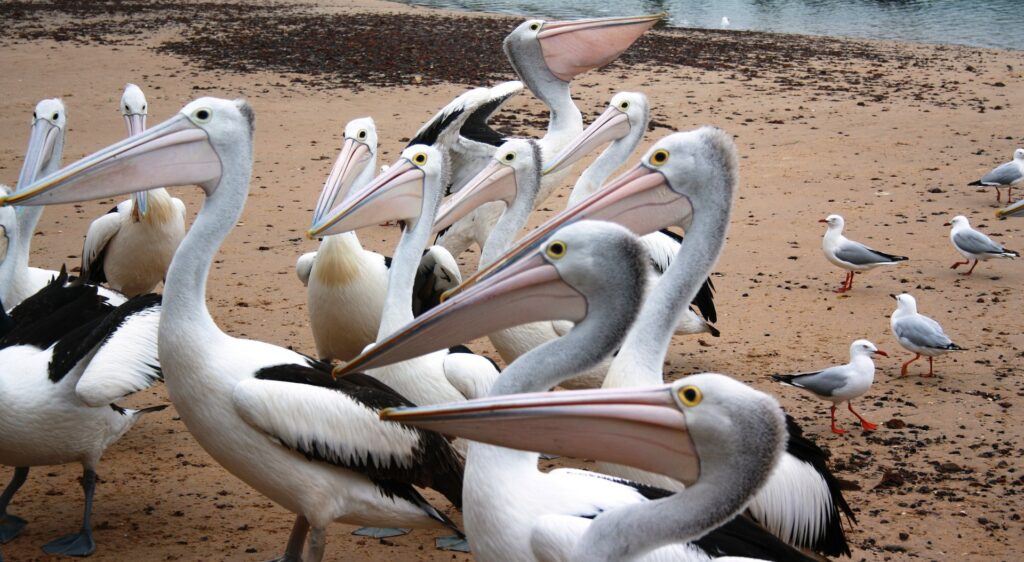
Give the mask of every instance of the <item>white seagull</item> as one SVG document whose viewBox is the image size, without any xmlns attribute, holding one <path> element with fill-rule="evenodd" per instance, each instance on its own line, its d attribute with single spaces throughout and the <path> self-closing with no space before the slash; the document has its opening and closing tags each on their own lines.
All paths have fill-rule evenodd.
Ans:
<svg viewBox="0 0 1024 562">
<path fill-rule="evenodd" d="M 891 316 L 890 323 L 893 334 L 902 347 L 914 353 L 915 357 L 901 365 L 901 376 L 906 376 L 910 364 L 918 359 L 923 355 L 927 356 L 929 361 L 929 373 L 925 377 L 934 377 L 933 366 L 933 357 L 954 351 L 964 351 L 965 349 L 952 342 L 950 338 L 945 334 L 941 326 L 934 320 L 917 312 L 917 307 L 915 298 L 907 292 L 899 295 L 891 295 L 897 302 L 897 308 Z"/>
<path fill-rule="evenodd" d="M 103 216 L 93 221 L 87 232 L 83 248 L 80 275 L 89 283 L 105 283 L 113 289 L 129 297 L 153 291 L 164 278 L 172 258 L 185 234 L 186 207 L 180 199 L 171 197 L 165 188 L 160 188 L 132 193 L 131 198 L 120 203 Z M 149 105 L 140 87 L 128 83 L 121 98 L 120 109 L 126 122 L 129 138 L 145 131 Z"/>
<path fill-rule="evenodd" d="M 818 221 L 827 224 L 827 229 L 823 239 L 822 247 L 827 260 L 839 267 L 848 270 L 843 285 L 834 292 L 844 293 L 852 289 L 854 273 L 865 271 L 884 265 L 892 265 L 900 261 L 907 261 L 907 257 L 888 254 L 873 249 L 861 243 L 847 239 L 842 233 L 845 223 L 843 217 L 835 213 Z"/>
<path fill-rule="evenodd" d="M 960 275 L 972 275 L 973 270 L 979 262 L 995 258 L 1014 258 L 1020 256 L 1019 252 L 1007 249 L 995 242 L 985 234 L 972 228 L 967 218 L 961 214 L 952 218 L 945 226 L 952 226 L 950 233 L 950 239 L 955 249 L 964 257 L 965 261 L 958 261 L 951 265 L 951 269 L 956 269 L 962 265 L 968 265 L 974 259 L 974 264 L 965 272 Z"/>
<path fill-rule="evenodd" d="M 782 383 L 807 390 L 823 400 L 833 402 L 830 408 L 831 418 L 831 432 L 842 435 L 847 431 L 836 427 L 836 409 L 839 404 L 847 402 L 849 411 L 857 417 L 865 430 L 872 431 L 877 429 L 877 424 L 869 422 L 853 409 L 852 400 L 865 394 L 873 384 L 875 367 L 871 355 L 888 356 L 886 352 L 880 350 L 871 342 L 863 338 L 851 343 L 849 363 L 816 371 L 785 375 L 771 375 L 772 379 Z"/>
<path fill-rule="evenodd" d="M 1024 148 L 1017 148 L 1014 152 L 1013 160 L 1003 164 L 993 169 L 986 174 L 979 180 L 969 183 L 970 186 L 991 186 L 995 187 L 997 195 L 997 202 L 1002 200 L 999 189 L 1002 186 L 1007 187 L 1007 203 L 1012 203 L 1012 190 L 1013 186 L 1021 183 L 1024 179 Z"/>
<path fill-rule="evenodd" d="M 252 165 L 254 113 L 246 101 L 200 97 L 162 124 L 104 149 L 0 200 L 0 204 L 40 204 L 73 202 L 114 196 L 163 185 L 199 185 L 207 197 L 168 271 L 158 337 L 160 362 L 169 393 L 183 422 L 202 447 L 228 471 L 297 516 L 284 559 L 317 562 L 324 557 L 326 525 L 335 520 L 358 525 L 424 527 L 454 525 L 430 505 L 413 486 L 437 488 L 457 505 L 461 502 L 461 468 L 458 456 L 443 437 L 377 419 L 382 407 L 410 405 L 409 401 L 379 381 L 363 376 L 333 379 L 330 366 L 285 348 L 262 342 L 231 337 L 216 326 L 206 306 L 206 278 L 219 247 L 238 221 L 248 194 Z M 401 166 L 393 166 L 395 173 L 418 173 Z M 302 550 L 307 534 L 311 535 L 304 559 Z"/>
</svg>

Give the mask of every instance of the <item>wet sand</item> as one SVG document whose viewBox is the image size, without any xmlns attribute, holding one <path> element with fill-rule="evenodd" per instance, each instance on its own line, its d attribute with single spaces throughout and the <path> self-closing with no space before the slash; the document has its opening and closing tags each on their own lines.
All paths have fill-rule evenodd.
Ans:
<svg viewBox="0 0 1024 562">
<path fill-rule="evenodd" d="M 672 377 L 703 371 L 726 372 L 776 395 L 828 452 L 859 522 L 848 531 L 854 560 L 1013 560 L 1024 545 L 1022 407 L 1024 262 L 985 262 L 967 279 L 948 268 L 957 259 L 943 223 L 957 213 L 1013 250 L 1024 246 L 1024 220 L 994 220 L 994 192 L 965 186 L 1024 145 L 1018 114 L 1024 103 L 1024 52 L 845 40 L 744 32 L 655 30 L 609 68 L 581 76 L 572 91 L 589 122 L 618 90 L 643 91 L 650 99 L 653 120 L 644 147 L 668 133 L 711 123 L 734 134 L 741 156 L 741 184 L 727 246 L 715 276 L 721 337 L 677 337 L 667 364 Z M 242 220 L 223 246 L 208 283 L 210 312 L 226 332 L 314 352 L 302 286 L 294 274 L 294 259 L 317 246 L 302 236 L 348 119 L 372 114 L 381 136 L 381 163 L 392 162 L 419 124 L 468 86 L 513 78 L 499 44 L 518 19 L 438 11 L 369 0 L 354 3 L 206 4 L 138 2 L 104 5 L 4 3 L 0 128 L 0 183 L 16 181 L 36 100 L 62 96 L 70 115 L 65 163 L 122 138 L 125 129 L 116 104 L 129 80 L 145 88 L 154 125 L 197 96 L 247 97 L 257 112 L 256 158 L 252 191 Z M 147 418 L 104 455 L 95 505 L 97 560 L 263 560 L 280 555 L 293 517 L 222 470 L 191 438 L 172 408 Z M 877 364 L 875 387 L 856 407 L 881 428 L 867 434 L 843 411 L 844 437 L 828 433 L 827 407 L 795 390 L 770 383 L 767 375 L 845 363 L 850 341 L 868 337 L 893 357 Z M 77 466 L 35 468 L 9 510 L 31 522 L 22 535 L 1 549 L 7 560 L 43 560 L 42 543 L 78 528 L 82 505 Z M 889 334 L 890 293 L 914 293 L 922 312 L 938 320 L 967 352 L 936 359 L 937 378 L 899 377 L 899 364 L 910 357 Z M 822 218 L 832 212 L 845 215 L 849 237 L 912 258 L 906 264 L 857 276 L 852 294 L 835 295 L 844 273 L 827 263 L 821 253 Z M 110 200 L 47 209 L 33 243 L 32 264 L 43 267 L 77 266 L 87 224 L 117 201 Z M 328 560 L 462 560 L 468 556 L 433 550 L 433 538 L 443 532 L 420 531 L 384 542 L 347 536 L 353 528 L 337 524 L 329 530 Z M 547 118 L 542 104 L 523 92 L 496 120 L 508 133 L 537 134 Z M 390 254 L 399 235 L 393 227 L 360 232 L 364 246 Z M 568 184 L 543 205 L 532 226 L 564 206 Z M 166 391 L 161 387 L 133 398 L 131 404 L 166 403 Z M 198 189 L 175 189 L 194 215 L 200 203 Z M 477 254 L 470 253 L 463 271 L 470 272 Z M 485 341 L 471 347 L 495 355 Z M 458 42 L 459 50 L 439 41 L 438 36 Z"/>
</svg>

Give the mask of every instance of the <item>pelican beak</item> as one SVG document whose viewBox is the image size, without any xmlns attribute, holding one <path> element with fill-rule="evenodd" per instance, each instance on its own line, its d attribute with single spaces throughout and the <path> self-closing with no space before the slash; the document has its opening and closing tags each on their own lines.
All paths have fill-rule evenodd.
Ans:
<svg viewBox="0 0 1024 562">
<path fill-rule="evenodd" d="M 148 212 L 148 191 L 133 192 L 132 198 L 133 204 L 132 203 L 131 217 L 135 222 L 139 222 L 147 216 Z M 146 114 L 136 113 L 124 115 L 129 138 L 138 135 L 145 131 L 146 118 Z"/>
<path fill-rule="evenodd" d="M 616 59 L 646 31 L 665 16 L 665 14 L 604 18 L 558 22 L 545 22 L 538 34 L 539 41 L 546 66 L 558 78 L 567 82 L 576 76 L 585 72 L 608 64 Z"/>
<path fill-rule="evenodd" d="M 19 190 L 37 179 L 40 172 L 53 156 L 54 150 L 61 133 L 60 128 L 47 119 L 37 118 L 32 125 L 28 146 L 17 184 Z"/>
<path fill-rule="evenodd" d="M 889 357 L 888 353 L 884 351 L 880 350 L 875 350 L 877 351 L 871 352 L 875 355 L 883 356 L 884 357 Z"/>
<path fill-rule="evenodd" d="M 448 293 L 450 297 L 499 272 L 508 264 L 533 251 L 552 233 L 563 226 L 581 220 L 603 220 L 621 225 L 631 230 L 639 236 L 645 235 L 673 225 L 686 225 L 692 217 L 693 208 L 688 198 L 674 191 L 669 184 L 667 178 L 656 170 L 641 164 L 612 181 L 603 188 L 578 204 L 561 212 L 533 231 L 491 264 L 481 269 Z"/>
<path fill-rule="evenodd" d="M 598 147 L 606 143 L 617 140 L 627 135 L 631 128 L 628 117 L 625 113 L 616 107 L 608 107 L 604 113 L 549 162 L 545 166 L 542 171 L 543 175 L 555 173 L 569 167 Z"/>
<path fill-rule="evenodd" d="M 532 322 L 560 319 L 579 321 L 583 319 L 587 310 L 586 298 L 562 280 L 556 268 L 545 259 L 539 251 L 515 263 L 510 265 L 499 274 L 469 290 L 442 302 L 383 340 L 378 342 L 343 367 L 334 370 L 335 376 L 395 363 L 465 342 L 501 329 Z"/>
<path fill-rule="evenodd" d="M 326 181 L 316 206 L 313 217 L 313 224 L 317 223 L 334 205 L 339 198 L 343 200 L 351 188 L 353 181 L 361 174 L 372 159 L 371 151 L 367 145 L 352 138 L 346 138 L 344 142 L 340 153 Z"/>
<path fill-rule="evenodd" d="M 422 206 L 425 176 L 423 171 L 407 160 L 403 158 L 356 193 L 352 194 L 313 225 L 307 233 L 307 237 L 311 239 L 321 236 L 356 230 L 394 220 L 412 220 L 419 216 Z"/>
<path fill-rule="evenodd" d="M 1024 216 L 1024 198 L 1015 203 L 1006 207 L 1000 209 L 996 211 L 996 216 L 1001 218 L 1013 216 Z"/>
<path fill-rule="evenodd" d="M 131 114 L 125 114 L 124 116 L 129 137 L 135 136 L 145 131 L 146 127 L 146 114 L 133 113 Z"/>
<path fill-rule="evenodd" d="M 0 199 L 0 205 L 43 205 L 86 201 L 146 190 L 168 185 L 200 185 L 208 194 L 213 192 L 219 182 L 222 170 L 220 160 L 205 131 L 183 114 L 179 114 L 139 135 L 128 138 L 88 156 L 26 186 L 20 186 L 15 193 Z"/>
<path fill-rule="evenodd" d="M 626 465 L 669 476 L 688 484 L 695 482 L 700 474 L 700 461 L 697 449 L 689 433 L 685 416 L 676 403 L 670 384 L 657 387 L 548 392 L 500 396 L 444 405 L 384 409 L 379 415 L 383 419 L 485 443 L 529 451 L 543 451 L 574 458 L 592 459 Z"/>
<path fill-rule="evenodd" d="M 450 226 L 473 210 L 488 202 L 495 201 L 504 201 L 507 205 L 511 204 L 518 190 L 516 174 L 514 168 L 493 160 L 461 189 L 445 201 L 439 209 L 433 226 L 434 232 L 438 232 Z"/>
</svg>

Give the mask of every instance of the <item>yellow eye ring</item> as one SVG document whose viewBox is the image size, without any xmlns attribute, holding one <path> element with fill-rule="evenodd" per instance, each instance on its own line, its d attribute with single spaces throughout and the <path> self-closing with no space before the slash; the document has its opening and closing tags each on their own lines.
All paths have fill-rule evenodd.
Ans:
<svg viewBox="0 0 1024 562">
<path fill-rule="evenodd" d="M 540 26 L 540 24 L 538 23 L 534 23 L 530 25 L 530 30 L 535 31 L 539 30 Z"/>
<path fill-rule="evenodd" d="M 426 153 L 421 152 L 416 154 L 412 157 L 412 162 L 418 166 L 424 166 L 427 162 L 427 157 Z"/>
<path fill-rule="evenodd" d="M 690 407 L 697 406 L 702 400 L 702 393 L 696 386 L 688 385 L 681 388 L 678 392 L 678 396 L 681 403 L 685 406 Z"/>
<path fill-rule="evenodd" d="M 619 104 L 619 108 L 624 111 L 628 109 L 630 105 L 628 101 L 624 101 Z"/>
<path fill-rule="evenodd" d="M 503 155 L 502 159 L 504 162 L 509 163 L 515 161 L 516 157 L 516 153 L 511 151 Z"/>
<path fill-rule="evenodd" d="M 364 129 L 362 129 L 357 132 L 357 138 L 360 140 L 366 139 L 367 135 L 367 131 Z"/>
<path fill-rule="evenodd" d="M 206 123 L 210 121 L 212 117 L 212 111 L 207 108 L 199 108 L 192 114 L 193 120 L 199 123 Z"/>
<path fill-rule="evenodd" d="M 561 259 L 566 254 L 567 248 L 566 243 L 556 240 L 548 244 L 546 251 L 547 256 L 553 259 Z"/>
<path fill-rule="evenodd" d="M 664 164 L 668 161 L 670 155 L 668 151 L 664 149 L 659 149 L 653 153 L 649 161 L 652 165 L 656 166 L 660 166 Z"/>
</svg>

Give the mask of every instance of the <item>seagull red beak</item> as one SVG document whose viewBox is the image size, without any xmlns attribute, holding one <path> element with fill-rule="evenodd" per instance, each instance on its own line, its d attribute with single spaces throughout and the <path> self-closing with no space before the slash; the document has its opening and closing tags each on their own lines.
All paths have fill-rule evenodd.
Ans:
<svg viewBox="0 0 1024 562">
<path fill-rule="evenodd" d="M 819 219 L 818 222 L 821 223 L 826 223 L 829 222 L 825 219 Z"/>
<path fill-rule="evenodd" d="M 871 353 L 882 356 L 887 357 L 889 356 L 887 352 L 881 350 L 877 350 Z"/>
</svg>

